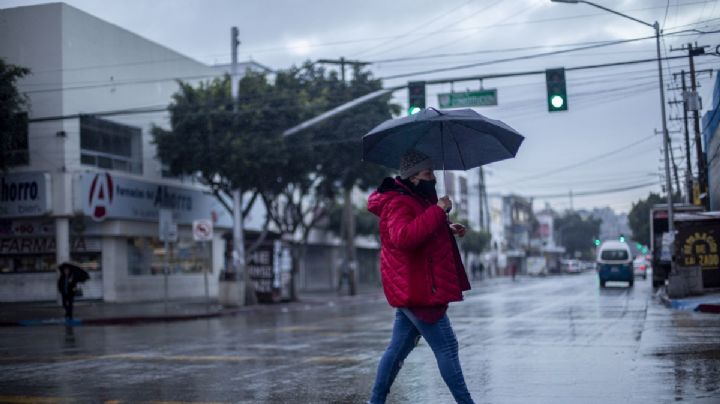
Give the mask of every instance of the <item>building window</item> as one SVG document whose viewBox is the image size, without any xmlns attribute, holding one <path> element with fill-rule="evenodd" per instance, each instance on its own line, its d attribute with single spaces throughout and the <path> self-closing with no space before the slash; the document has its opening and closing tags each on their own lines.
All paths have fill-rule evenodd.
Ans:
<svg viewBox="0 0 720 404">
<path fill-rule="evenodd" d="M 12 238 L 0 238 L 0 273 L 25 273 L 56 272 L 58 264 L 56 260 L 55 247 L 55 237 L 14 237 Z M 102 256 L 101 251 L 101 238 L 72 237 L 70 241 L 70 260 L 77 264 L 82 268 L 88 271 L 101 271 Z"/>
<path fill-rule="evenodd" d="M 181 238 L 177 243 L 170 243 L 167 252 L 163 242 L 156 238 L 142 237 L 128 239 L 128 270 L 130 275 L 163 275 L 162 269 L 166 262 L 166 253 L 170 274 L 202 273 L 206 269 L 212 273 L 210 245 L 196 242 L 191 238 L 185 239 Z"/>
<path fill-rule="evenodd" d="M 80 116 L 80 141 L 81 153 L 80 158 L 81 164 L 99 167 L 103 169 L 124 171 L 138 174 L 142 174 L 142 159 L 141 144 L 142 132 L 140 128 L 130 126 L 90 116 Z"/>
<path fill-rule="evenodd" d="M 9 128 L 7 133 L 8 137 L 7 149 L 3 152 L 3 156 L 0 157 L 4 159 L 7 166 L 14 166 L 29 165 L 28 129 L 28 117 L 27 113 L 21 113 L 15 115 Z"/>
</svg>

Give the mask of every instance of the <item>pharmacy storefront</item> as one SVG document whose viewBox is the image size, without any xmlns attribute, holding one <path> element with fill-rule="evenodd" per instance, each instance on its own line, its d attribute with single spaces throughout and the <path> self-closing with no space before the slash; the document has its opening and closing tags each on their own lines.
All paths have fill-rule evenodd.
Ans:
<svg viewBox="0 0 720 404">
<path fill-rule="evenodd" d="M 64 248 L 71 260 L 78 263 L 90 273 L 90 280 L 83 285 L 83 299 L 99 299 L 115 302 L 158 300 L 165 298 L 165 278 L 163 269 L 167 268 L 168 298 L 204 297 L 204 276 L 207 271 L 210 296 L 217 296 L 218 273 L 224 264 L 225 242 L 222 235 L 231 229 L 232 221 L 228 212 L 213 196 L 195 188 L 149 181 L 103 172 L 83 172 L 65 175 L 71 176 L 69 193 L 73 213 L 67 220 L 68 226 L 58 226 L 57 209 L 53 210 L 50 177 L 43 173 L 8 174 L 0 178 L 0 239 L 0 301 L 44 301 L 57 299 L 55 287 L 58 247 Z M 209 241 L 199 242 L 192 237 L 192 222 L 199 219 L 209 220 L 213 225 L 213 235 Z M 176 229 L 170 242 L 161 241 L 159 229 L 160 210 L 169 212 Z"/>
</svg>

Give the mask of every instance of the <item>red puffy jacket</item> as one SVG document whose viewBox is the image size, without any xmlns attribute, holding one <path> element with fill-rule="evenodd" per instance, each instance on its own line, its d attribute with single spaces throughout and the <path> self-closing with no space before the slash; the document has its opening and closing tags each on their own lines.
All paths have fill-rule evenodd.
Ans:
<svg viewBox="0 0 720 404">
<path fill-rule="evenodd" d="M 462 292 L 471 288 L 461 260 L 457 245 L 448 224 L 446 214 L 439 206 L 416 195 L 397 179 L 387 178 L 378 190 L 371 194 L 368 201 L 368 210 L 380 218 L 381 260 L 381 272 L 383 288 L 389 304 L 394 307 L 438 306 L 462 299 Z"/>
</svg>

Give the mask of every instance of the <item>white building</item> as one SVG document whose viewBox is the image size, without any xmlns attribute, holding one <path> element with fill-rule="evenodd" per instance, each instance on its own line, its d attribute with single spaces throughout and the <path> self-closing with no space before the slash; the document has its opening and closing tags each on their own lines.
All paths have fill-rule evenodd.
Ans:
<svg viewBox="0 0 720 404">
<path fill-rule="evenodd" d="M 204 296 L 203 270 L 210 272 L 210 295 L 217 295 L 218 273 L 224 265 L 225 241 L 221 236 L 233 225 L 229 213 L 198 184 L 164 176 L 150 133 L 152 125 L 167 126 L 168 114 L 164 109 L 177 89 L 176 78 L 193 83 L 218 76 L 218 68 L 206 65 L 65 4 L 54 3 L 0 10 L 0 57 L 9 63 L 30 68 L 32 73 L 19 82 L 19 90 L 29 96 L 29 109 L 25 145 L 15 154 L 14 165 L 0 180 L 0 301 L 52 300 L 56 298 L 56 263 L 71 260 L 81 263 L 92 274 L 84 289 L 85 297 L 114 302 L 163 299 L 162 268 L 166 259 L 170 261 L 169 298 Z M 159 238 L 158 214 L 161 208 L 171 210 L 178 227 L 178 240 L 167 252 Z M 215 230 L 213 239 L 207 246 L 194 242 L 191 233 L 192 220 L 213 219 Z"/>
</svg>

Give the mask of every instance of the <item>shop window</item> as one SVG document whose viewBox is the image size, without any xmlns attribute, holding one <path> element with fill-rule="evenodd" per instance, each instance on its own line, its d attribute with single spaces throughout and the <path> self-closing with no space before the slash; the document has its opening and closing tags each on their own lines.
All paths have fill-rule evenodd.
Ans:
<svg viewBox="0 0 720 404">
<path fill-rule="evenodd" d="M 4 255 L 0 256 L 0 273 L 32 273 L 53 272 L 57 272 L 57 266 L 55 254 L 38 254 L 28 255 L 24 254 Z M 101 253 L 97 252 L 84 252 L 82 253 L 71 253 L 70 260 L 77 264 L 84 269 L 88 271 L 101 271 Z"/>
<path fill-rule="evenodd" d="M 181 238 L 177 243 L 169 243 L 169 247 L 166 252 L 164 243 L 156 238 L 139 237 L 128 239 L 128 270 L 130 275 L 162 275 L 166 259 L 170 274 L 178 274 L 201 273 L 206 269 L 211 273 L 212 269 L 211 253 L 209 244 L 196 242 L 191 238 L 185 239 Z"/>
<path fill-rule="evenodd" d="M 80 141 L 81 153 L 80 158 L 81 164 L 99 167 L 103 169 L 124 171 L 138 174 L 142 174 L 142 154 L 141 150 L 142 132 L 140 128 L 126 125 L 90 116 L 80 116 Z"/>
<path fill-rule="evenodd" d="M 2 158 L 7 166 L 14 166 L 29 165 L 28 126 L 28 117 L 27 113 L 21 113 L 15 115 L 7 132 L 8 138 L 7 148 L 0 157 Z"/>
</svg>

